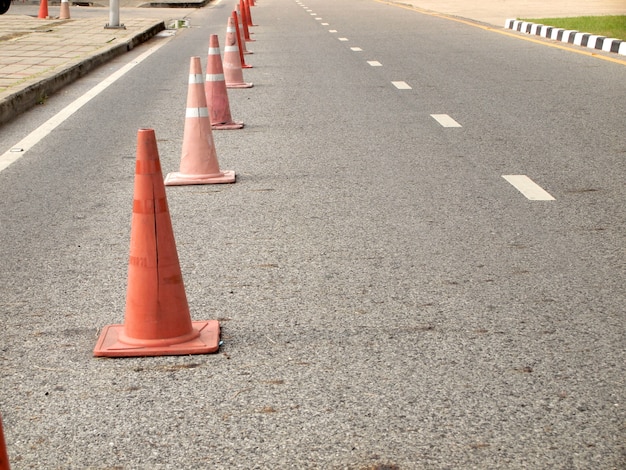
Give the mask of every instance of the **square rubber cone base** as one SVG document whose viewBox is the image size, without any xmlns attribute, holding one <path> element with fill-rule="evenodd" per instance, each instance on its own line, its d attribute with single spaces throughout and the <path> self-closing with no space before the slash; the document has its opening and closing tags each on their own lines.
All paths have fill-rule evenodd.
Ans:
<svg viewBox="0 0 626 470">
<path fill-rule="evenodd" d="M 221 123 L 211 124 L 212 129 L 215 130 L 236 130 L 244 128 L 244 124 L 245 123 L 241 122 L 231 121 L 233 122 Z"/>
<path fill-rule="evenodd" d="M 97 357 L 130 357 L 153 356 L 176 355 L 206 354 L 217 352 L 219 348 L 220 334 L 220 326 L 218 321 L 214 320 L 207 321 L 193 321 L 191 326 L 201 334 L 192 340 L 181 343 L 164 346 L 149 346 L 133 345 L 121 342 L 118 337 L 123 330 L 124 325 L 109 325 L 104 327 L 99 338 L 93 353 Z"/>
<path fill-rule="evenodd" d="M 226 83 L 226 84 L 227 89 L 234 88 L 232 89 L 243 88 L 251 88 L 253 87 L 253 83 L 242 82 L 240 83 Z"/>
<path fill-rule="evenodd" d="M 220 175 L 190 175 L 177 172 L 167 174 L 164 183 L 166 186 L 183 185 L 219 184 L 235 183 L 236 179 L 235 172 L 230 170 L 223 170 Z"/>
</svg>

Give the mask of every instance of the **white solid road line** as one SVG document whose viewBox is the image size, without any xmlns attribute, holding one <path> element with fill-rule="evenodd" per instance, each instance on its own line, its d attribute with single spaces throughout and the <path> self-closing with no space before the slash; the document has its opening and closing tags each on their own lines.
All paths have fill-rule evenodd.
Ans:
<svg viewBox="0 0 626 470">
<path fill-rule="evenodd" d="M 444 127 L 458 127 L 458 128 L 462 127 L 461 125 L 448 115 L 446 114 L 431 114 L 431 118 L 432 117 Z"/>
<path fill-rule="evenodd" d="M 390 82 L 398 89 L 403 90 L 409 90 L 413 88 L 405 82 L 403 81 L 394 81 Z"/>
<path fill-rule="evenodd" d="M 171 40 L 172 36 L 164 39 L 154 46 L 106 78 L 97 85 L 78 98 L 25 137 L 0 156 L 0 172 L 22 157 L 33 147 L 82 107 L 133 68 L 151 55 Z"/>
<path fill-rule="evenodd" d="M 534 182 L 526 175 L 502 175 L 507 181 L 522 193 L 527 199 L 537 201 L 548 201 L 555 200 L 555 198 Z"/>
</svg>

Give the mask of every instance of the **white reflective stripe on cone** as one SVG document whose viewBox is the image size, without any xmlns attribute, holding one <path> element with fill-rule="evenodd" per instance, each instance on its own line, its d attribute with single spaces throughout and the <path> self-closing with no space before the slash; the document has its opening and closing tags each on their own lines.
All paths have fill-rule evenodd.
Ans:
<svg viewBox="0 0 626 470">
<path fill-rule="evenodd" d="M 225 81 L 225 77 L 224 74 L 207 74 L 206 77 L 206 81 L 209 82 L 214 82 Z"/>
<path fill-rule="evenodd" d="M 202 74 L 190 74 L 189 77 L 189 84 L 194 84 L 203 83 L 204 81 Z"/>
<path fill-rule="evenodd" d="M 197 118 L 208 117 L 209 115 L 208 108 L 204 107 L 205 108 L 186 108 L 186 113 L 185 117 L 188 118 Z"/>
</svg>

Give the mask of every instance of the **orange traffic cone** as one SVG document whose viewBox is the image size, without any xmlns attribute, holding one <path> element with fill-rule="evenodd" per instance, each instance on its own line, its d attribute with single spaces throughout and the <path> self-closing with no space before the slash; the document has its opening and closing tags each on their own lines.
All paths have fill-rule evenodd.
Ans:
<svg viewBox="0 0 626 470">
<path fill-rule="evenodd" d="M 214 34 L 210 36 L 207 64 L 207 68 L 205 86 L 205 92 L 207 104 L 209 111 L 211 126 L 213 130 L 223 130 L 240 129 L 244 127 L 243 122 L 234 122 L 232 119 L 220 52 L 218 36 Z"/>
<path fill-rule="evenodd" d="M 6 446 L 3 433 L 2 421 L 0 416 L 0 470 L 10 470 L 8 455 L 6 450 Z"/>
<path fill-rule="evenodd" d="M 235 30 L 237 43 L 239 50 L 240 59 L 242 68 L 253 68 L 253 66 L 246 63 L 245 60 L 244 55 L 254 53 L 247 50 L 245 41 L 242 41 L 242 37 L 240 31 L 237 12 L 234 9 L 231 15 L 233 18 L 233 22 L 235 26 Z"/>
<path fill-rule="evenodd" d="M 184 129 L 182 153 L 179 172 L 167 174 L 164 185 L 216 184 L 221 183 L 234 183 L 236 179 L 235 171 L 221 171 L 218 162 L 211 127 L 206 98 L 200 58 L 192 56 L 191 60 L 185 124 Z"/>
<path fill-rule="evenodd" d="M 70 19 L 70 15 L 69 2 L 68 0 L 61 0 L 60 12 L 59 19 Z"/>
<path fill-rule="evenodd" d="M 244 41 L 249 42 L 254 42 L 255 40 L 251 38 L 248 26 L 248 21 L 246 17 L 246 11 L 243 5 L 243 0 L 239 0 L 241 1 L 237 7 L 237 11 L 239 11 L 239 15 L 240 23 L 243 33 L 243 37 Z"/>
<path fill-rule="evenodd" d="M 247 83 L 243 81 L 243 74 L 239 49 L 237 44 L 236 31 L 234 24 L 234 17 L 232 14 L 228 20 L 226 39 L 224 51 L 223 66 L 227 88 L 249 88 L 254 85 L 251 83 Z"/>
<path fill-rule="evenodd" d="M 48 17 L 48 1 L 46 0 L 40 0 L 40 5 L 38 14 L 38 18 L 41 19 L 47 19 Z"/>
<path fill-rule="evenodd" d="M 190 315 L 169 212 L 154 130 L 141 128 L 138 132 L 132 221 L 125 319 L 124 325 L 109 325 L 104 328 L 94 350 L 94 356 L 123 357 L 199 354 L 216 352 L 219 348 L 220 325 L 216 320 L 192 322 Z"/>
<path fill-rule="evenodd" d="M 247 23 L 249 27 L 257 26 L 259 25 L 254 24 L 252 19 L 251 16 L 250 4 L 248 0 L 239 0 L 244 3 L 243 4 L 244 8 L 246 12 Z"/>
</svg>

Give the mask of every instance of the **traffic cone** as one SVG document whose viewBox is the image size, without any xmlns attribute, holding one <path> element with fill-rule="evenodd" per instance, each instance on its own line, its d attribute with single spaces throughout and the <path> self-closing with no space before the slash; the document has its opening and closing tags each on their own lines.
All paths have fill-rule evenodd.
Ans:
<svg viewBox="0 0 626 470">
<path fill-rule="evenodd" d="M 242 0 L 240 2 L 237 7 L 237 11 L 239 11 L 239 15 L 240 23 L 243 33 L 243 37 L 244 41 L 249 42 L 254 42 L 255 40 L 251 38 L 248 26 L 248 21 L 246 17 L 246 11 L 243 5 Z"/>
<path fill-rule="evenodd" d="M 206 100 L 209 111 L 211 126 L 213 130 L 223 130 L 240 129 L 244 127 L 243 122 L 234 122 L 232 119 L 220 52 L 218 36 L 213 33 L 210 37 L 207 64 L 205 87 Z"/>
<path fill-rule="evenodd" d="M 239 49 L 237 43 L 236 32 L 234 24 L 234 17 L 232 14 L 228 20 L 226 39 L 224 50 L 223 66 L 227 88 L 249 88 L 254 85 L 251 83 L 247 83 L 243 81 L 243 74 Z"/>
<path fill-rule="evenodd" d="M 6 444 L 4 439 L 1 416 L 0 418 L 0 470 L 10 470 L 8 455 L 6 449 Z"/>
<path fill-rule="evenodd" d="M 41 19 L 47 19 L 48 17 L 48 1 L 46 0 L 40 0 L 40 5 L 38 14 L 38 18 Z"/>
<path fill-rule="evenodd" d="M 239 48 L 239 52 L 242 70 L 244 68 L 253 68 L 253 66 L 246 63 L 244 56 L 247 54 L 251 54 L 253 53 L 247 50 L 245 41 L 242 41 L 242 37 L 240 31 L 237 12 L 234 9 L 231 15 L 233 18 L 233 22 L 235 26 L 235 30 L 237 43 Z"/>
<path fill-rule="evenodd" d="M 105 325 L 94 350 L 94 356 L 124 357 L 200 354 L 216 352 L 219 348 L 220 325 L 216 320 L 191 322 L 190 315 L 169 212 L 154 130 L 141 128 L 138 132 L 130 249 L 125 318 L 124 325 Z"/>
<path fill-rule="evenodd" d="M 68 0 L 61 0 L 60 12 L 59 19 L 70 19 L 70 15 L 69 2 Z"/>
<path fill-rule="evenodd" d="M 258 26 L 258 25 L 253 23 L 251 16 L 250 4 L 248 0 L 240 0 L 243 4 L 244 8 L 246 12 L 247 23 L 249 27 Z"/>
<path fill-rule="evenodd" d="M 221 171 L 218 162 L 211 127 L 205 92 L 205 88 L 201 67 L 200 57 L 191 57 L 185 125 L 184 129 L 182 153 L 179 172 L 168 174 L 165 179 L 165 185 L 215 184 L 222 183 L 234 183 L 236 179 L 235 171 Z"/>
</svg>

